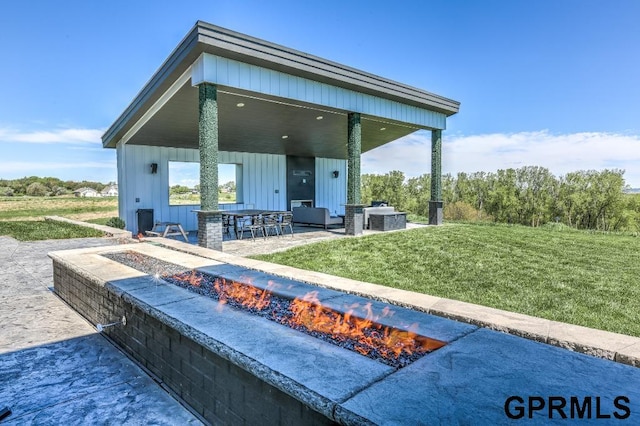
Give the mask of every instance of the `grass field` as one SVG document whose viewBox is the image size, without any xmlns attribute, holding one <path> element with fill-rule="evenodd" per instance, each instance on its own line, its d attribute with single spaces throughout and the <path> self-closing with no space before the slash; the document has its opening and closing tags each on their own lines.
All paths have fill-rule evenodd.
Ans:
<svg viewBox="0 0 640 426">
<path fill-rule="evenodd" d="M 625 334 L 640 336 L 640 237 L 582 232 L 559 226 L 537 228 L 488 224 L 450 224 L 404 232 L 380 234 L 361 238 L 348 238 L 299 247 L 284 252 L 256 257 L 263 260 L 428 294 Z"/>
<path fill-rule="evenodd" d="M 0 235 L 7 235 L 21 241 L 31 241 L 51 239 L 83 238 L 87 237 L 101 237 L 105 235 L 102 232 L 86 227 L 60 222 L 30 221 L 0 221 Z"/>
<path fill-rule="evenodd" d="M 25 241 L 51 239 L 77 238 L 102 236 L 102 233 L 89 228 L 56 222 L 44 222 L 44 216 L 56 215 L 79 220 L 93 220 L 106 222 L 110 217 L 118 216 L 118 204 L 117 197 L 86 198 L 69 196 L 61 197 L 0 197 L 0 235 L 8 235 L 19 240 Z"/>
<path fill-rule="evenodd" d="M 69 218 L 82 220 L 103 217 L 118 216 L 118 201 L 117 197 L 104 197 L 88 198 L 69 196 L 61 196 L 59 197 L 0 197 L 0 220 L 42 220 L 44 216 L 53 215 L 63 216 Z"/>
</svg>

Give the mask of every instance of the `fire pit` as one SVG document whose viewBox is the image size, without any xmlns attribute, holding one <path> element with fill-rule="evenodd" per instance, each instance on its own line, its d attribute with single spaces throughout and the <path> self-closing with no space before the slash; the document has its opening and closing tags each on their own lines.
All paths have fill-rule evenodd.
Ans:
<svg viewBox="0 0 640 426">
<path fill-rule="evenodd" d="M 278 294 L 278 290 L 283 285 L 271 280 L 265 288 L 259 288 L 249 282 L 240 282 L 231 280 L 194 270 L 186 271 L 180 266 L 132 251 L 125 252 L 104 253 L 103 256 L 139 270 L 160 279 L 214 299 L 221 305 L 228 305 L 260 316 L 394 367 L 401 368 L 420 358 L 424 355 L 445 345 L 445 343 L 416 333 L 417 324 L 407 325 L 401 328 L 380 324 L 379 319 L 393 316 L 394 312 L 388 305 L 379 312 L 374 312 L 371 302 L 363 304 L 355 303 L 340 310 L 324 306 L 318 297 L 318 291 L 310 291 L 303 295 L 291 299 Z"/>
<path fill-rule="evenodd" d="M 52 252 L 55 292 L 93 324 L 110 324 L 101 331 L 208 422 L 215 424 L 377 424 L 372 407 L 361 406 L 359 396 L 385 385 L 396 386 L 400 394 L 406 391 L 404 376 L 412 377 L 411 395 L 428 402 L 429 368 L 451 351 L 452 343 L 475 331 L 477 327 L 397 306 L 391 310 L 385 302 L 301 281 L 306 271 L 283 270 L 283 274 L 272 274 L 279 266 L 211 251 L 189 247 L 190 254 L 151 244 L 132 245 Z M 406 410 L 400 408 L 408 425 L 425 419 Z M 373 338 L 387 345 L 365 345 Z M 385 401 L 370 400 L 376 408 Z M 359 340 L 350 339 L 354 333 L 360 335 Z"/>
</svg>

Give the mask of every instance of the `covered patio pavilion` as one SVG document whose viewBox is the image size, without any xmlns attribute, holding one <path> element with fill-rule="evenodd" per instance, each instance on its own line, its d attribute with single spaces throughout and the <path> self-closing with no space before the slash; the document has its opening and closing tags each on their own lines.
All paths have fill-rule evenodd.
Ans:
<svg viewBox="0 0 640 426">
<path fill-rule="evenodd" d="M 183 223 L 187 230 L 198 230 L 199 245 L 222 250 L 222 211 L 250 207 L 271 210 L 289 210 L 295 201 L 308 199 L 314 205 L 345 214 L 345 233 L 355 235 L 362 233 L 362 206 L 360 196 L 360 158 L 363 153 L 422 129 L 430 130 L 432 135 L 430 224 L 440 224 L 442 220 L 441 181 L 441 145 L 447 117 L 458 112 L 459 105 L 456 101 L 282 46 L 199 21 L 102 137 L 103 147 L 117 149 L 119 197 L 119 214 L 131 232 L 136 232 L 137 211 L 151 208 L 162 221 Z M 169 162 L 199 162 L 201 206 L 169 205 Z M 235 164 L 238 197 L 232 205 L 218 203 L 218 164 Z"/>
</svg>

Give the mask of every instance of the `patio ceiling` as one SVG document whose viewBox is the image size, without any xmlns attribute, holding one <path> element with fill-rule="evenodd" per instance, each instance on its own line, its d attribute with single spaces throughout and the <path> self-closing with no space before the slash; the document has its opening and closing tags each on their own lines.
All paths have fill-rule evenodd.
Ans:
<svg viewBox="0 0 640 426">
<path fill-rule="evenodd" d="M 120 142 L 129 144 L 174 147 L 198 148 L 198 89 L 186 80 L 190 68 L 201 55 L 207 54 L 299 78 L 429 111 L 447 117 L 458 112 L 459 102 L 422 90 L 266 41 L 203 22 L 198 21 L 131 103 L 103 135 L 103 147 L 114 148 Z M 346 159 L 347 111 L 311 104 L 307 98 L 287 99 L 243 89 L 218 84 L 219 150 Z M 394 120 L 366 115 L 362 113 L 362 152 L 366 152 L 423 128 L 428 129 L 431 123 L 411 124 L 398 121 L 398 116 L 388 115 Z M 443 123 L 436 123 L 434 128 L 442 128 Z"/>
<path fill-rule="evenodd" d="M 234 88 L 218 86 L 219 127 L 219 150 L 224 151 L 234 151 L 344 159 L 348 156 L 346 150 L 347 132 L 347 112 L 249 92 Z M 198 89 L 187 83 L 127 142 L 131 144 L 187 148 L 198 148 Z M 418 127 L 409 127 L 405 124 L 377 120 L 363 115 L 362 126 L 362 151 L 365 152 L 416 131 Z"/>
</svg>

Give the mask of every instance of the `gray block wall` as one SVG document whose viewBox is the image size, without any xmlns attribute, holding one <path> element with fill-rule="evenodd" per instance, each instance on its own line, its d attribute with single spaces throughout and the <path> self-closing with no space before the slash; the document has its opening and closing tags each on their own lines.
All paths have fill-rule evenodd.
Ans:
<svg viewBox="0 0 640 426">
<path fill-rule="evenodd" d="M 208 422 L 215 424 L 325 425 L 335 423 L 298 400 L 267 383 L 183 335 L 107 289 L 104 285 L 67 268 L 61 263 L 54 260 L 54 288 L 58 295 L 93 324 L 115 322 L 125 315 L 127 320 L 126 327 L 117 326 L 106 329 L 104 333 L 140 364 L 153 374 L 159 381 Z"/>
</svg>

